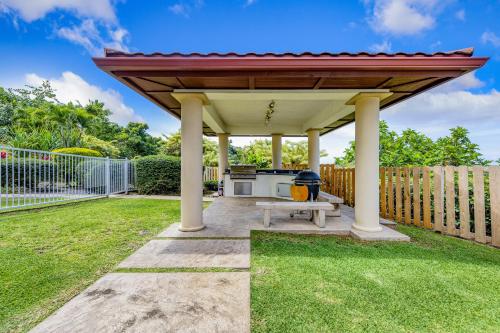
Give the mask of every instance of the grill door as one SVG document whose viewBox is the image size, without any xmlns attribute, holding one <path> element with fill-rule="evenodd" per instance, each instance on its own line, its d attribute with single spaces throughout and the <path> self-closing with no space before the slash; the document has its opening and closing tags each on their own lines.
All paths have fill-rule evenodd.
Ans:
<svg viewBox="0 0 500 333">
<path fill-rule="evenodd" d="M 234 187 L 233 189 L 234 195 L 241 196 L 251 196 L 253 193 L 253 182 L 249 181 L 235 181 L 234 183 Z"/>
</svg>

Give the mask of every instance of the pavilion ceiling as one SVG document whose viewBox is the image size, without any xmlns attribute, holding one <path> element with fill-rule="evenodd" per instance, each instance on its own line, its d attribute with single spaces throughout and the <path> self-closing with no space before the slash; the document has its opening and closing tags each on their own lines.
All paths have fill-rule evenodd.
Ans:
<svg viewBox="0 0 500 333">
<path fill-rule="evenodd" d="M 449 52 L 425 53 L 396 53 L 392 54 L 380 53 L 304 53 L 300 54 L 290 53 L 276 54 L 272 53 L 260 54 L 250 53 L 244 54 L 228 53 L 224 54 L 214 53 L 205 54 L 155 53 L 150 54 L 136 53 L 126 53 L 107 49 L 104 57 L 93 59 L 97 66 L 175 116 L 180 119 L 181 108 L 179 103 L 171 94 L 176 90 L 182 89 L 213 90 L 281 90 L 308 89 L 312 90 L 335 89 L 387 89 L 393 94 L 382 101 L 381 108 L 386 108 L 454 78 L 481 67 L 488 59 L 483 57 L 472 57 L 472 48 Z M 325 127 L 322 135 L 353 121 L 355 115 L 351 113 Z M 215 135 L 210 127 L 204 125 L 205 135 Z"/>
</svg>

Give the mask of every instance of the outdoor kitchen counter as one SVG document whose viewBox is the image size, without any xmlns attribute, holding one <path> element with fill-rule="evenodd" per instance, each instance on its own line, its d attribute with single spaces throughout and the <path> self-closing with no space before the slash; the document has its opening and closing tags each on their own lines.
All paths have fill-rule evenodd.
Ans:
<svg viewBox="0 0 500 333">
<path fill-rule="evenodd" d="M 286 173 L 282 174 L 276 173 L 255 173 L 255 179 L 230 179 L 230 173 L 224 173 L 224 196 L 240 196 L 263 197 L 289 197 L 289 186 L 293 184 L 293 180 L 296 176 L 296 174 L 290 174 Z M 235 183 L 251 183 L 251 185 L 244 185 L 251 187 L 251 194 L 239 195 L 235 189 Z"/>
</svg>

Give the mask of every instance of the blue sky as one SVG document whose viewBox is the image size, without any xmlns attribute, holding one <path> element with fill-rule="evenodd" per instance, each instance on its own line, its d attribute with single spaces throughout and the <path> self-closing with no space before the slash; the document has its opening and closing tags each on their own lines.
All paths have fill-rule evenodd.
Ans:
<svg viewBox="0 0 500 333">
<path fill-rule="evenodd" d="M 10 87 L 39 83 L 45 79 L 51 80 L 61 101 L 79 100 L 83 104 L 90 99 L 101 99 L 114 112 L 113 119 L 123 124 L 130 120 L 148 122 L 152 134 L 171 133 L 179 127 L 179 122 L 145 99 L 96 68 L 90 57 L 101 54 L 104 47 L 133 51 L 227 52 L 340 51 L 375 51 L 398 52 L 451 50 L 473 46 L 476 55 L 492 57 L 485 67 L 454 82 L 383 111 L 381 117 L 389 122 L 390 128 L 400 131 L 410 126 L 434 138 L 447 134 L 449 128 L 460 125 L 470 129 L 472 140 L 479 144 L 484 155 L 491 159 L 500 158 L 500 83 L 497 77 L 500 72 L 500 1 L 414 0 L 310 1 L 237 0 L 232 1 L 200 0 L 151 0 L 147 1 L 117 0 L 0 0 L 0 85 Z M 330 153 L 325 162 L 340 154 L 355 134 L 352 124 L 321 138 L 321 145 Z M 249 140 L 237 139 L 236 144 L 243 144 Z"/>
</svg>

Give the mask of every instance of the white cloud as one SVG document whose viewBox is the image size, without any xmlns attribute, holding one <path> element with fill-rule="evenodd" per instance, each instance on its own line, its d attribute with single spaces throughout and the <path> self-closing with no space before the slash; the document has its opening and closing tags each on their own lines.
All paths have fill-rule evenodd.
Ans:
<svg viewBox="0 0 500 333">
<path fill-rule="evenodd" d="M 438 11 L 437 6 L 437 0 L 375 0 L 373 1 L 365 1 L 365 5 L 369 7 L 370 16 L 369 20 L 373 29 L 378 32 L 383 33 L 387 33 L 397 35 L 412 35 L 417 34 L 434 27 L 436 22 L 435 13 Z"/>
<path fill-rule="evenodd" d="M 455 13 L 455 17 L 459 20 L 461 21 L 465 21 L 466 15 L 465 16 L 465 11 L 466 10 L 462 9 L 460 10 Z"/>
<path fill-rule="evenodd" d="M 108 22 L 115 22 L 116 17 L 113 5 L 113 1 L 109 0 L 0 0 L 0 5 L 13 11 L 17 12 L 22 19 L 27 22 L 31 22 L 45 17 L 47 14 L 56 10 L 64 10 L 72 12 L 78 17 L 90 17 L 102 20 Z"/>
<path fill-rule="evenodd" d="M 26 84 L 34 86 L 38 86 L 44 81 L 49 81 L 56 94 L 56 98 L 61 102 L 65 103 L 72 102 L 78 102 L 85 106 L 89 101 L 98 100 L 102 102 L 112 113 L 111 120 L 123 125 L 131 121 L 139 122 L 143 122 L 143 118 L 136 114 L 133 109 L 124 103 L 122 95 L 115 90 L 109 89 L 105 90 L 98 86 L 90 84 L 78 75 L 70 71 L 62 72 L 62 77 L 47 79 L 33 73 L 27 74 L 25 78 Z"/>
<path fill-rule="evenodd" d="M 372 44 L 369 48 L 371 51 L 379 53 L 382 52 L 389 53 L 391 52 L 391 48 L 392 46 L 390 42 L 386 40 L 382 41 L 384 42 Z"/>
<path fill-rule="evenodd" d="M 119 27 L 115 28 L 107 27 L 104 32 L 103 32 L 96 25 L 93 19 L 86 19 L 78 26 L 66 27 L 62 27 L 56 30 L 56 35 L 73 43 L 83 46 L 87 51 L 93 55 L 99 55 L 105 47 L 124 51 L 128 51 L 125 41 L 129 31 Z M 107 38 L 103 37 L 104 34 Z"/>
<path fill-rule="evenodd" d="M 193 9 L 201 9 L 204 5 L 204 0 L 181 0 L 168 7 L 169 10 L 173 13 L 177 15 L 180 15 L 185 17 L 188 18 Z"/>
<path fill-rule="evenodd" d="M 444 92 L 457 91 L 478 88 L 482 87 L 486 84 L 475 76 L 475 70 L 459 77 L 447 83 L 432 90 L 434 92 Z"/>
<path fill-rule="evenodd" d="M 245 7 L 250 6 L 256 3 L 258 1 L 256 0 L 246 0 L 245 5 Z"/>
<path fill-rule="evenodd" d="M 78 19 L 78 23 L 70 26 L 64 26 L 60 23 L 62 20 L 51 22 L 51 26 L 55 26 L 54 34 L 73 43 L 84 47 L 87 51 L 93 55 L 100 54 L 105 47 L 126 51 L 128 51 L 126 44 L 128 40 L 128 31 L 121 27 L 117 19 L 114 6 L 116 0 L 0 0 L 0 13 L 2 12 L 12 19 L 12 22 L 17 29 L 19 18 L 28 23 L 45 18 L 50 13 L 58 11 L 63 11 L 68 12 Z"/>
<path fill-rule="evenodd" d="M 181 15 L 186 17 L 190 15 L 188 14 L 189 10 L 189 7 L 186 5 L 182 3 L 177 3 L 170 6 L 169 5 L 169 10 L 173 13 L 177 15 Z"/>
<path fill-rule="evenodd" d="M 500 47 L 500 37 L 498 37 L 495 33 L 488 31 L 487 31 L 482 34 L 481 39 L 482 43 L 487 44 L 491 44 L 495 47 Z"/>
</svg>

